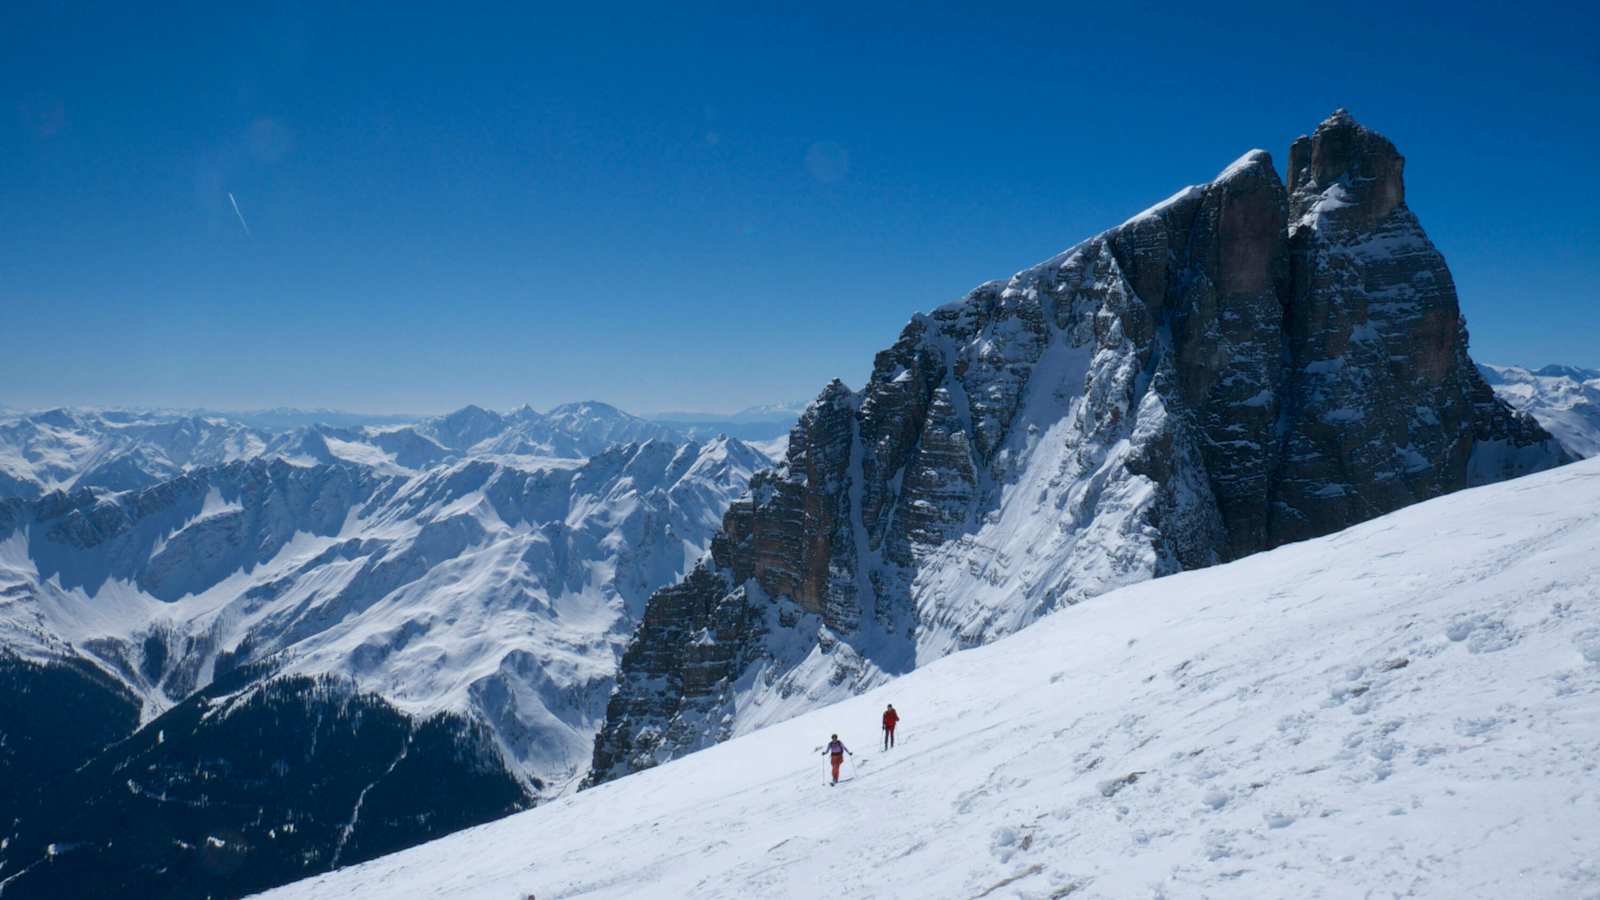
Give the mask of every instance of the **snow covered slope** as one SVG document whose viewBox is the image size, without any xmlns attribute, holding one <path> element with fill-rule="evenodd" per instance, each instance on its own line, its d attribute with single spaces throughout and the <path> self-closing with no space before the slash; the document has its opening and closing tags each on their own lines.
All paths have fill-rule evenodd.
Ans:
<svg viewBox="0 0 1600 900">
<path fill-rule="evenodd" d="M 118 677 L 141 701 L 146 722 L 206 685 L 221 671 L 269 660 L 278 675 L 339 675 L 418 716 L 445 710 L 468 714 L 489 724 L 518 773 L 537 783 L 561 785 L 585 766 L 622 649 L 651 591 L 682 576 L 704 552 L 727 506 L 768 459 L 737 441 L 621 444 L 585 460 L 555 460 L 536 465 L 475 458 L 403 478 L 348 464 L 304 467 L 260 460 L 200 470 L 144 491 L 108 496 L 84 492 L 7 505 L 0 527 L 0 647 L 33 661 L 82 658 Z"/>
<path fill-rule="evenodd" d="M 0 496 L 36 497 L 49 491 L 83 486 L 115 491 L 143 488 L 197 466 L 215 465 L 265 454 L 270 434 L 229 420 L 208 416 L 134 412 L 57 409 L 39 413 L 0 413 Z"/>
<path fill-rule="evenodd" d="M 513 817 L 270 893 L 279 900 L 448 896 L 453 898 L 760 897 L 1591 897 L 1600 896 L 1600 621 L 1600 459 L 1428 501 L 1327 536 L 1223 565 L 1134 585 L 1057 612 L 1015 636 L 935 662 L 883 688 Z M 834 731 L 856 750 L 846 784 L 827 788 L 819 748 Z M 885 754 L 875 748 L 877 714 L 888 701 L 903 713 L 901 747 Z"/>
<path fill-rule="evenodd" d="M 1480 365 L 1479 370 L 1498 396 L 1514 408 L 1531 415 L 1572 453 L 1582 457 L 1600 456 L 1600 371 L 1570 366 L 1552 365 L 1533 370 L 1512 366 Z"/>
<path fill-rule="evenodd" d="M 0 892 L 6 897 L 118 896 L 132 900 L 236 896 L 395 850 L 513 812 L 563 790 L 585 772 L 621 654 L 651 591 L 682 576 L 704 553 L 725 509 L 769 459 L 739 440 L 622 442 L 580 460 L 491 453 L 460 459 L 432 438 L 407 429 L 358 433 L 318 426 L 290 433 L 279 455 L 198 468 L 146 488 L 115 493 L 83 488 L 32 499 L 0 498 Z M 411 473 L 406 454 L 419 446 L 449 453 Z"/>
<path fill-rule="evenodd" d="M 461 454 L 479 456 L 492 454 L 564 458 L 588 457 L 618 443 L 682 439 L 680 434 L 667 427 L 624 412 L 604 403 L 589 401 L 559 405 L 546 413 L 540 413 L 526 406 L 504 415 L 472 406 L 417 425 L 416 431 Z"/>
</svg>

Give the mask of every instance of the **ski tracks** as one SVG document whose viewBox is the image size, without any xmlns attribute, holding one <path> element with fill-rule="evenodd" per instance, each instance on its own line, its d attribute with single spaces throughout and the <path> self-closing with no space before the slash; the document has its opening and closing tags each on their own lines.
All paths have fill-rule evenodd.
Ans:
<svg viewBox="0 0 1600 900">
<path fill-rule="evenodd" d="M 331 869 L 337 869 L 344 849 L 358 821 L 365 798 L 370 790 L 380 781 L 391 773 L 407 756 L 411 742 L 411 736 L 409 733 L 401 747 L 400 752 L 380 776 L 361 790 L 355 802 L 349 822 L 340 829 L 340 834 L 330 865 Z"/>
</svg>

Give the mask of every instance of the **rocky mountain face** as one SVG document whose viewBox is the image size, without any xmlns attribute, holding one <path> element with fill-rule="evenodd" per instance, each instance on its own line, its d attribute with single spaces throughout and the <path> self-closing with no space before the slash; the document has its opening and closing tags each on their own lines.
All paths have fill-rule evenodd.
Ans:
<svg viewBox="0 0 1600 900">
<path fill-rule="evenodd" d="M 624 442 L 568 460 L 491 452 L 447 458 L 416 472 L 397 471 L 390 457 L 363 465 L 330 427 L 297 431 L 296 452 L 199 467 L 146 488 L 113 493 L 89 487 L 0 500 L 0 683 L 9 688 L 0 711 L 0 879 L 30 871 L 7 887 L 7 896 L 70 896 L 87 884 L 124 885 L 124 896 L 231 896 L 385 852 L 519 809 L 563 788 L 585 771 L 621 654 L 652 590 L 679 580 L 704 555 L 728 505 L 771 460 L 737 440 Z M 468 415 L 432 424 L 418 439 L 486 449 L 512 429 Z M 336 450 L 326 461 L 306 460 L 302 451 L 322 446 Z"/>
<path fill-rule="evenodd" d="M 594 753 L 591 782 L 614 778 L 870 687 L 930 659 L 1004 636 L 1056 608 L 1125 584 L 1216 563 L 1333 531 L 1420 500 L 1564 463 L 1569 458 L 1539 425 L 1500 402 L 1472 365 L 1451 274 L 1404 200 L 1403 158 L 1390 142 L 1339 111 L 1289 149 L 1286 185 L 1263 150 L 1246 154 L 1218 175 L 1035 267 L 913 319 L 893 345 L 879 354 L 865 389 L 829 384 L 792 429 L 785 462 L 752 480 L 750 494 L 732 505 L 705 561 L 684 580 L 653 595 L 627 653 Z"/>
<path fill-rule="evenodd" d="M 1600 455 L 1600 370 L 1560 365 L 1550 365 L 1534 370 L 1513 366 L 1481 365 L 1477 366 L 1482 377 L 1508 405 L 1533 417 L 1571 453 L 1582 458 Z"/>
</svg>

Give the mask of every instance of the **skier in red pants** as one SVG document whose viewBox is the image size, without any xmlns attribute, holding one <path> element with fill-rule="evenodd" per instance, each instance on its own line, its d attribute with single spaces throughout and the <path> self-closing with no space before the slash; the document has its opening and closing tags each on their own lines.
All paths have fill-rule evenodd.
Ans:
<svg viewBox="0 0 1600 900">
<path fill-rule="evenodd" d="M 884 734 L 884 750 L 892 748 L 895 743 L 895 729 L 900 717 L 891 703 L 882 716 L 882 726 Z"/>
<path fill-rule="evenodd" d="M 839 780 L 840 769 L 846 753 L 853 755 L 839 739 L 837 734 L 833 734 L 825 752 L 830 757 L 832 776 L 832 783 L 836 785 Z"/>
</svg>

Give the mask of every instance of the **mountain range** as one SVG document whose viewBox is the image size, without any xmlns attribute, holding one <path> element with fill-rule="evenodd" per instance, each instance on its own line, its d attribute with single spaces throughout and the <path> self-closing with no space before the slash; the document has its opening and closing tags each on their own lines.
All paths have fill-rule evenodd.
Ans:
<svg viewBox="0 0 1600 900">
<path fill-rule="evenodd" d="M 1124 587 L 1309 540 L 1444 494 L 1559 466 L 1584 453 L 1584 373 L 1475 367 L 1448 268 L 1404 200 L 1403 156 L 1341 109 L 1290 148 L 1285 182 L 1265 151 L 1249 151 L 1217 175 L 1046 261 L 913 318 L 858 391 L 833 381 L 814 400 L 716 416 L 668 412 L 647 420 L 594 401 L 501 413 L 471 406 L 438 418 L 316 421 L 290 409 L 255 416 L 59 409 L 0 417 L 0 723 L 0 773 L 0 888 L 10 896 L 232 897 L 370 858 L 627 775 L 873 689 L 958 651 L 990 644 L 1053 613 Z"/>
<path fill-rule="evenodd" d="M 1479 365 L 1481 375 L 1509 405 L 1532 416 L 1573 454 L 1583 457 L 1600 456 L 1600 370 L 1561 365 L 1548 365 L 1534 370 L 1513 366 Z"/>
<path fill-rule="evenodd" d="M 753 406 L 728 415 L 700 412 L 678 411 L 660 412 L 651 416 L 652 420 L 668 425 L 693 437 L 703 437 L 720 433 L 750 441 L 779 441 L 778 449 L 781 454 L 781 443 L 787 436 L 789 430 L 808 404 L 805 400 Z"/>
<path fill-rule="evenodd" d="M 680 577 L 703 555 L 725 509 L 769 459 L 735 438 L 695 441 L 599 403 L 502 415 L 473 407 L 410 426 L 349 429 L 314 426 L 268 435 L 227 420 L 54 411 L 12 421 L 10 446 L 29 467 L 22 495 L 0 500 L 0 684 L 5 684 L 0 790 L 0 880 L 14 896 L 202 896 L 239 893 L 393 849 L 519 809 L 555 793 L 584 773 L 621 653 L 651 591 Z M 108 471 L 126 474 L 129 488 L 108 488 Z"/>
<path fill-rule="evenodd" d="M 470 405 L 447 415 L 399 423 L 336 426 L 322 422 L 273 427 L 215 414 L 148 411 L 58 409 L 0 415 L 0 496 L 38 497 L 51 491 L 87 487 L 118 491 L 147 487 L 198 467 L 256 458 L 280 458 L 301 464 L 352 462 L 392 474 L 410 473 L 468 457 L 505 456 L 568 459 L 584 459 L 613 445 L 633 441 L 688 439 L 686 432 L 635 416 L 601 402 L 562 404 L 543 414 L 525 406 L 506 415 Z M 293 422 L 302 415 L 295 410 L 250 415 L 255 422 Z M 350 416 L 332 413 L 334 419 L 350 420 Z"/>
</svg>

